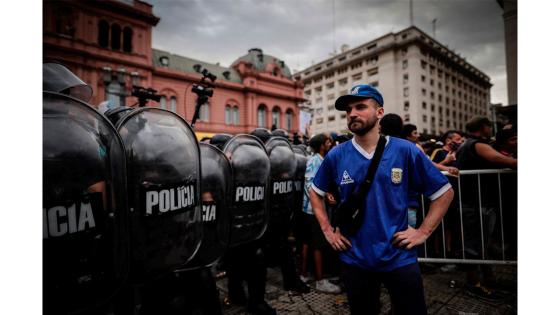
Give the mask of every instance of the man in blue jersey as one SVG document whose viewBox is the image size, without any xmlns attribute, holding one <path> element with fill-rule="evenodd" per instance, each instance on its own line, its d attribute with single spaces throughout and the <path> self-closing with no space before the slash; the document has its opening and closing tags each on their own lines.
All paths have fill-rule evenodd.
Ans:
<svg viewBox="0 0 560 315">
<path fill-rule="evenodd" d="M 372 184 L 366 196 L 363 223 L 354 236 L 342 235 L 339 229 L 331 227 L 323 202 L 323 197 L 327 192 L 338 191 L 342 202 L 362 183 L 380 137 L 378 122 L 384 114 L 382 95 L 376 89 L 368 85 L 357 85 L 351 89 L 350 94 L 338 98 L 335 104 L 337 109 L 346 111 L 348 128 L 354 135 L 353 139 L 334 148 L 327 154 L 317 173 L 309 193 L 312 207 L 327 241 L 338 253 L 343 265 L 342 274 L 352 314 L 370 314 L 380 312 L 379 297 L 381 282 L 387 288 L 391 297 L 393 312 L 397 314 L 426 314 L 422 280 L 414 247 L 423 243 L 436 228 L 444 216 L 453 197 L 453 191 L 447 179 L 415 145 L 406 140 L 388 137 L 383 155 Z M 408 193 L 412 190 L 423 194 L 432 200 L 428 213 L 418 229 L 409 226 L 407 220 Z"/>
</svg>

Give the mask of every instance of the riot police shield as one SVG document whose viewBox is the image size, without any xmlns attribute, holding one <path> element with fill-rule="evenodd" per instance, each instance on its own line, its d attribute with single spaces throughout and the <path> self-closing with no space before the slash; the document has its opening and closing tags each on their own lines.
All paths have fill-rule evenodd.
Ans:
<svg viewBox="0 0 560 315">
<path fill-rule="evenodd" d="M 113 108 L 108 110 L 103 113 L 111 122 L 114 126 L 117 126 L 120 119 L 127 115 L 129 113 L 134 110 L 133 108 L 122 106 L 118 106 L 120 107 Z"/>
<path fill-rule="evenodd" d="M 289 228 L 289 223 L 294 210 L 293 199 L 293 186 L 297 168 L 297 161 L 291 145 L 285 137 L 274 136 L 267 141 L 265 146 L 270 160 L 270 210 L 269 235 L 276 237 L 281 237 L 286 234 Z"/>
<path fill-rule="evenodd" d="M 88 103 L 93 93 L 92 88 L 84 82 L 67 68 L 59 63 L 48 62 L 43 64 L 43 90 L 68 95 L 83 101 Z"/>
<path fill-rule="evenodd" d="M 209 266 L 215 263 L 224 255 L 229 243 L 230 233 L 230 225 L 231 221 L 230 212 L 232 181 L 232 171 L 229 161 L 223 152 L 211 144 L 200 143 L 202 174 L 201 192 L 202 206 L 203 236 L 202 242 L 197 253 L 188 264 L 180 269 L 186 270 Z"/>
<path fill-rule="evenodd" d="M 103 304 L 122 286 L 128 275 L 128 257 L 129 241 L 127 227 L 127 217 L 125 153 L 122 141 L 109 121 L 89 105 L 69 96 L 50 92 L 43 92 L 43 301 L 45 314 L 58 314 L 79 313 L 86 310 L 90 311 Z"/>
<path fill-rule="evenodd" d="M 253 241 L 259 239 L 263 234 L 266 229 L 268 220 L 268 202 L 267 198 L 268 180 L 270 172 L 270 163 L 263 143 L 257 138 L 250 135 L 242 134 L 234 137 L 227 142 L 223 150 L 225 154 L 229 159 L 232 167 L 233 175 L 232 204 L 231 213 L 232 217 L 230 247 Z"/>
<path fill-rule="evenodd" d="M 134 110 L 120 120 L 117 129 L 123 140 L 127 154 L 128 186 L 131 223 L 131 246 L 132 258 L 131 276 L 134 282 L 142 282 L 172 271 L 188 262 L 194 255 L 201 241 L 202 231 L 200 192 L 200 154 L 198 142 L 193 131 L 186 121 L 174 113 L 166 110 L 145 107 Z"/>
</svg>

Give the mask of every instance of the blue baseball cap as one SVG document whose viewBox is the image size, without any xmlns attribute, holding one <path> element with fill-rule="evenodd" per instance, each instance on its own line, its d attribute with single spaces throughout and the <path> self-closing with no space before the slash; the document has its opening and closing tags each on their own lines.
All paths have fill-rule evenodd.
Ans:
<svg viewBox="0 0 560 315">
<path fill-rule="evenodd" d="M 370 85 L 363 84 L 353 86 L 350 90 L 350 93 L 347 95 L 341 96 L 336 100 L 335 105 L 335 109 L 342 111 L 346 110 L 346 107 L 349 102 L 354 101 L 360 99 L 365 99 L 370 98 L 374 100 L 382 107 L 384 103 L 383 98 L 379 91 L 374 87 Z"/>
</svg>

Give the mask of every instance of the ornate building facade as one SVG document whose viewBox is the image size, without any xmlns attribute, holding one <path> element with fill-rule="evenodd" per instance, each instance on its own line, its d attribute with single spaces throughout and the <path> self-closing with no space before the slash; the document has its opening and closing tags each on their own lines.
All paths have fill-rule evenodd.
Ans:
<svg viewBox="0 0 560 315">
<path fill-rule="evenodd" d="M 137 100 L 131 96 L 132 86 L 152 87 L 162 96 L 159 103 L 150 100 L 147 106 L 164 108 L 175 112 L 190 122 L 195 112 L 196 95 L 191 92 L 192 85 L 200 81 L 202 69 L 206 69 L 217 76 L 213 97 L 201 109 L 196 128 L 199 137 L 219 133 L 247 133 L 258 127 L 270 128 L 274 126 L 285 129 L 291 133 L 299 131 L 299 106 L 303 101 L 303 84 L 293 79 L 289 68 L 282 60 L 265 54 L 258 48 L 251 49 L 228 67 L 193 59 L 152 48 L 152 29 L 161 20 L 152 13 L 152 5 L 138 0 L 106 1 L 45 1 L 43 8 L 43 46 L 44 60 L 57 61 L 65 65 L 94 89 L 91 105 L 98 107 L 103 102 L 110 107 L 122 105 L 136 107 Z"/>
</svg>

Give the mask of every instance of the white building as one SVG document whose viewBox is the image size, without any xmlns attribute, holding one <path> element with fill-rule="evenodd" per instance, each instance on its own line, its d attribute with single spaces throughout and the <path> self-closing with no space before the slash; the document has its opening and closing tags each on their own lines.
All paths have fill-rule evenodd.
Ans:
<svg viewBox="0 0 560 315">
<path fill-rule="evenodd" d="M 449 129 L 464 130 L 465 122 L 476 115 L 489 115 L 490 105 L 490 89 L 491 85 L 489 77 L 470 64 L 463 58 L 415 27 L 413 26 L 396 33 L 391 33 L 352 49 L 344 45 L 341 53 L 296 73 L 294 78 L 304 80 L 304 96 L 309 102 L 312 109 L 312 119 L 311 130 L 313 134 L 320 132 L 347 132 L 346 113 L 334 109 L 335 100 L 340 96 L 347 94 L 352 85 L 359 84 L 369 84 L 377 87 L 384 98 L 385 113 L 395 113 L 401 116 L 405 123 L 415 123 L 420 133 L 438 135 Z"/>
</svg>

